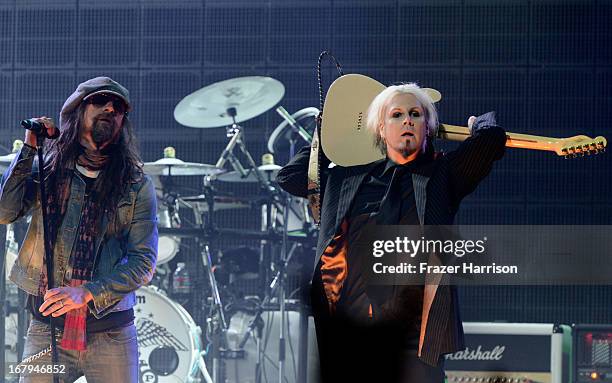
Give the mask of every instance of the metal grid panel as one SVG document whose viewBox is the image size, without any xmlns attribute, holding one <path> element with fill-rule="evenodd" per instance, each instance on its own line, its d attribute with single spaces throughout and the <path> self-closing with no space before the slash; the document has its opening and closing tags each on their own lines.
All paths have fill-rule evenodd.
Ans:
<svg viewBox="0 0 612 383">
<path fill-rule="evenodd" d="M 63 68 L 75 66 L 75 44 L 77 37 L 76 1 L 63 1 L 50 2 L 38 0 L 16 2 L 15 23 L 15 66 L 21 68 L 47 68 L 52 67 Z M 33 22 L 37 20 L 45 20 L 45 22 Z"/>
<path fill-rule="evenodd" d="M 14 43 L 14 24 L 15 12 L 14 8 L 6 5 L 0 5 L 0 68 L 9 68 L 13 65 Z"/>
<path fill-rule="evenodd" d="M 393 65 L 396 59 L 397 9 L 395 1 L 385 1 L 375 3 L 364 1 L 340 1 L 334 2 L 333 13 L 335 17 L 332 23 L 332 31 L 333 37 L 332 48 L 337 57 L 341 57 L 341 63 L 368 66 Z"/>
<path fill-rule="evenodd" d="M 462 302 L 462 320 L 467 321 L 489 321 L 528 322 L 545 323 L 549 322 L 564 323 L 609 323 L 612 319 L 612 314 L 604 302 L 609 302 L 612 296 L 612 287 L 608 286 L 499 286 L 473 287 L 461 286 L 459 290 L 459 296 Z"/>
<path fill-rule="evenodd" d="M 270 33 L 269 62 L 272 65 L 312 66 L 321 50 L 331 46 L 331 21 L 332 17 L 330 1 L 297 2 L 273 1 L 270 12 Z"/>
<path fill-rule="evenodd" d="M 397 62 L 401 65 L 408 64 L 459 64 L 461 59 L 461 37 L 462 23 L 461 16 L 463 9 L 460 4 L 450 5 L 436 3 L 423 5 L 424 4 L 409 2 L 405 4 L 400 3 L 398 13 L 399 17 L 398 30 Z"/>
<path fill-rule="evenodd" d="M 527 213 L 524 204 L 516 203 L 512 204 L 506 203 L 484 203 L 473 196 L 468 196 L 463 202 L 457 215 L 456 220 L 456 224 L 473 225 L 481 225 L 524 224 L 527 222 Z"/>
<path fill-rule="evenodd" d="M 593 64 L 596 47 L 596 40 L 591 38 L 595 21 L 593 1 L 577 2 L 567 2 L 559 3 L 547 1 L 537 1 L 532 6 L 532 45 L 530 55 L 532 63 L 567 64 Z"/>
<path fill-rule="evenodd" d="M 609 66 L 610 62 L 612 62 L 612 26 L 610 22 L 612 19 L 612 3 L 608 2 L 598 2 L 596 12 L 596 35 L 597 33 L 596 44 L 597 48 L 595 53 L 596 57 L 596 64 L 605 66 Z"/>
<path fill-rule="evenodd" d="M 463 39 L 463 63 L 468 64 L 526 64 L 528 57 L 529 42 L 527 35 L 529 28 L 529 12 L 528 3 L 524 1 L 516 4 L 492 4 L 486 5 L 478 4 L 466 5 L 463 13 L 464 21 L 463 26 L 464 30 Z"/>
<path fill-rule="evenodd" d="M 121 67 L 135 67 L 139 66 L 141 37 L 141 9 L 138 3 L 128 2 L 115 0 L 101 3 L 97 1 L 88 0 L 79 2 L 79 9 L 77 59 L 78 66 L 83 68 L 116 66 Z"/>
</svg>

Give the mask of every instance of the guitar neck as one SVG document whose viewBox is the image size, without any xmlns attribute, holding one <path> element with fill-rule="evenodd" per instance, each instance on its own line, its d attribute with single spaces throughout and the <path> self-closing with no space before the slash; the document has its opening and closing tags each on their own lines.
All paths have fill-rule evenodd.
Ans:
<svg viewBox="0 0 612 383">
<path fill-rule="evenodd" d="M 560 139 L 555 138 L 506 132 L 507 139 L 506 146 L 509 147 L 529 149 L 549 151 L 556 151 L 556 147 L 559 145 Z M 455 141 L 463 141 L 470 136 L 470 132 L 469 128 L 465 127 L 446 124 L 439 124 L 438 137 L 444 139 Z"/>
</svg>

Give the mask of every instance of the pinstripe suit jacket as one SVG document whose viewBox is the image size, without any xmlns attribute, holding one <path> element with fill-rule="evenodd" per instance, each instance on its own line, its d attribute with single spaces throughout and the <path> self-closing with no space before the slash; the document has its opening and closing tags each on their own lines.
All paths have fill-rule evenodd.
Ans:
<svg viewBox="0 0 612 383">
<path fill-rule="evenodd" d="M 422 225 L 448 225 L 452 224 L 461 200 L 475 189 L 478 184 L 490 171 L 494 161 L 503 157 L 506 137 L 504 130 L 496 125 L 493 112 L 479 117 L 473 127 L 473 135 L 461 144 L 457 150 L 436 156 L 414 171 L 412 177 L 418 217 Z M 437 365 L 440 355 L 463 349 L 463 331 L 460 319 L 456 288 L 446 284 L 439 284 L 425 290 L 421 336 L 419 344 L 419 356 L 426 364 Z M 315 260 L 316 267 L 321 256 L 339 229 L 342 221 L 348 213 L 359 187 L 369 172 L 384 159 L 369 164 L 350 167 L 336 166 L 328 169 L 329 160 L 324 156 L 321 166 L 321 223 Z M 292 160 L 278 172 L 277 181 L 282 188 L 293 195 L 305 198 L 307 194 L 307 173 L 310 151 L 308 145 L 300 150 Z"/>
</svg>

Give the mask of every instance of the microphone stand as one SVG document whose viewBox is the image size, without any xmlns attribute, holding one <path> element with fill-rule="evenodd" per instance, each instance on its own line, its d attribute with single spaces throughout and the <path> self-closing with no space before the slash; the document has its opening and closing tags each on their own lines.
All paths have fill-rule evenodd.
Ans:
<svg viewBox="0 0 612 383">
<path fill-rule="evenodd" d="M 37 141 L 38 169 L 38 177 L 43 225 L 44 248 L 47 276 L 47 290 L 52 289 L 54 285 L 53 256 L 48 230 L 49 225 L 47 213 L 47 201 L 46 190 L 44 182 L 45 178 L 44 165 L 43 146 L 46 135 L 46 130 L 42 129 L 35 132 Z M 51 348 L 52 366 L 58 365 L 58 361 L 56 337 L 56 326 L 54 317 L 50 315 Z M 53 371 L 53 383 L 59 383 L 59 376 Z"/>
</svg>

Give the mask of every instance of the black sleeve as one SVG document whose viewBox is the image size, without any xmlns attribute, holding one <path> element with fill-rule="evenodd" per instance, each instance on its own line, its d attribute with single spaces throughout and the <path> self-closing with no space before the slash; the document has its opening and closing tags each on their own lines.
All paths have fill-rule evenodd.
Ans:
<svg viewBox="0 0 612 383">
<path fill-rule="evenodd" d="M 310 157 L 310 145 L 306 145 L 300 149 L 296 155 L 280 170 L 276 178 L 277 182 L 282 189 L 291 194 L 299 197 L 306 198 L 308 190 L 308 169 Z M 324 190 L 325 182 L 327 171 L 330 161 L 323 152 L 321 147 L 321 159 L 319 166 L 321 170 L 320 181 L 321 190 Z"/>
<path fill-rule="evenodd" d="M 454 193 L 454 198 L 456 203 L 475 190 L 477 186 L 491 171 L 494 161 L 501 159 L 505 152 L 506 134 L 503 128 L 497 126 L 494 112 L 490 112 L 479 117 L 473 125 L 472 136 L 467 139 L 460 145 L 458 149 L 449 153 L 445 156 L 449 164 L 451 181 Z"/>
</svg>

